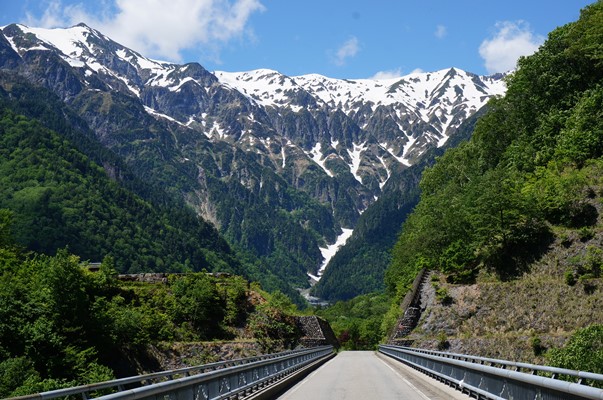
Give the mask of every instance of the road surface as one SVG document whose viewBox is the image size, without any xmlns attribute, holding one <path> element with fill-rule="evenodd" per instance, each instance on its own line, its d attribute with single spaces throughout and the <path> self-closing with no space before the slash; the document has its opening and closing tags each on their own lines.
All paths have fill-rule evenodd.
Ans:
<svg viewBox="0 0 603 400">
<path fill-rule="evenodd" d="M 469 397 L 405 366 L 398 362 L 371 351 L 344 351 L 312 373 L 298 384 L 282 395 L 279 399 L 294 400 L 320 400 L 327 399 L 331 400 L 344 399 L 348 400 L 361 399 L 445 400 L 456 399 L 469 399 Z"/>
</svg>

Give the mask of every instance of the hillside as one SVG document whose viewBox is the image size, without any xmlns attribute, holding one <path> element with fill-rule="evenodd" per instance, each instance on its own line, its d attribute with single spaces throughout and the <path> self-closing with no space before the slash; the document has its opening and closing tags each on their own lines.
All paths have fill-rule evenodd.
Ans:
<svg viewBox="0 0 603 400">
<path fill-rule="evenodd" d="M 441 276 L 436 275 L 424 288 L 421 306 L 424 310 L 418 326 L 407 338 L 415 346 L 424 348 L 443 349 L 447 351 L 547 365 L 551 365 L 549 350 L 562 348 L 577 331 L 603 322 L 603 279 L 597 278 L 583 279 L 569 286 L 565 278 L 565 269 L 574 267 L 575 259 L 582 257 L 580 248 L 586 245 L 577 240 L 580 245 L 573 245 L 561 260 L 551 254 L 543 258 L 533 271 L 519 279 L 503 283 L 494 277 L 485 275 L 478 278 L 476 283 L 471 285 L 448 284 Z M 601 351 L 597 343 L 592 343 L 594 351 Z M 569 368 L 586 370 L 584 366 L 577 365 Z M 556 271 L 549 268 L 556 263 L 560 266 Z M 595 241 L 600 246 L 600 236 Z"/>
<path fill-rule="evenodd" d="M 485 113 L 486 106 L 462 123 L 451 138 L 444 146 L 427 151 L 419 162 L 406 169 L 394 172 L 386 185 L 380 198 L 361 215 L 350 239 L 339 250 L 330 261 L 320 280 L 312 289 L 312 293 L 321 298 L 332 301 L 350 299 L 356 296 L 384 290 L 384 273 L 391 261 L 391 250 L 398 238 L 401 227 L 408 215 L 419 201 L 420 193 L 419 184 L 423 171 L 447 150 L 470 138 L 477 119 Z"/>
<path fill-rule="evenodd" d="M 152 203 L 123 188 L 109 176 L 107 171 L 80 152 L 68 141 L 55 132 L 45 128 L 38 122 L 16 114 L 5 107 L 0 112 L 1 175 L 0 208 L 10 210 L 13 216 L 12 230 L 18 243 L 33 251 L 51 254 L 67 246 L 85 260 L 100 261 L 106 256 L 113 257 L 119 271 L 138 271 L 151 269 L 161 271 L 221 270 L 241 272 L 242 266 L 226 243 L 210 225 L 199 219 L 182 205 L 172 202 L 169 208 Z"/>
<path fill-rule="evenodd" d="M 504 97 L 489 101 L 488 112 L 477 122 L 472 139 L 447 152 L 422 176 L 420 202 L 407 220 L 393 252 L 393 260 L 386 273 L 386 283 L 390 294 L 404 294 L 417 271 L 423 267 L 439 271 L 433 287 L 425 291 L 427 302 L 420 328 L 414 334 L 421 344 L 428 337 L 439 340 L 441 345 L 474 353 L 528 360 L 564 343 L 575 330 L 603 323 L 600 311 L 603 226 L 601 217 L 603 190 L 603 2 L 599 1 L 582 10 L 579 20 L 554 30 L 536 54 L 519 60 L 517 71 L 507 79 L 508 90 Z M 599 339 L 592 339 L 593 357 L 601 352 Z"/>
<path fill-rule="evenodd" d="M 0 208 L 7 208 L 14 213 L 14 234 L 20 244 L 32 250 L 53 254 L 60 248 L 67 246 L 85 260 L 99 261 L 108 255 L 114 257 L 119 272 L 180 271 L 196 271 L 205 270 L 240 273 L 251 280 L 258 281 L 268 290 L 280 289 L 301 304 L 302 300 L 284 277 L 288 276 L 286 271 L 279 272 L 269 267 L 252 254 L 234 250 L 216 230 L 214 226 L 202 219 L 187 205 L 182 197 L 173 193 L 159 182 L 139 176 L 133 167 L 121 157 L 100 143 L 87 123 L 50 91 L 32 84 L 18 75 L 8 72 L 0 72 L 0 108 L 7 117 L 2 138 L 5 142 L 4 156 L 0 161 L 5 171 L 1 193 Z M 42 199 L 48 203 L 46 208 L 40 207 Z M 22 151 L 28 148 L 35 156 Z M 41 225 L 31 221 L 40 221 Z"/>
</svg>

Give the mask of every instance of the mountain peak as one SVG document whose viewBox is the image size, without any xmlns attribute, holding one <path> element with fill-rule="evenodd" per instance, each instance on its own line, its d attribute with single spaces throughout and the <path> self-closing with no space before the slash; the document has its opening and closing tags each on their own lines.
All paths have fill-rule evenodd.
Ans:
<svg viewBox="0 0 603 400">
<path fill-rule="evenodd" d="M 70 73 L 79 80 L 66 97 L 72 97 L 94 84 L 94 89 L 131 95 L 150 116 L 194 130 L 213 141 L 224 141 L 265 156 L 280 170 L 286 170 L 295 158 L 300 173 L 306 170 L 305 162 L 327 178 L 347 177 L 353 179 L 353 189 L 359 197 L 355 202 L 357 211 L 365 209 L 379 194 L 394 169 L 405 168 L 417 162 L 429 148 L 442 146 L 460 124 L 485 104 L 490 97 L 504 93 L 504 81 L 474 75 L 455 67 L 433 72 L 417 72 L 393 79 L 334 79 L 316 73 L 291 77 L 272 69 L 264 68 L 243 72 L 206 71 L 198 62 L 181 65 L 153 60 L 117 43 L 82 22 L 72 27 L 52 29 L 12 26 L 1 31 L 21 58 L 30 50 L 43 50 L 54 52 L 73 69 Z"/>
<path fill-rule="evenodd" d="M 184 197 L 191 207 L 229 234 L 241 246 L 251 246 L 260 255 L 276 255 L 276 249 L 286 249 L 270 261 L 280 265 L 302 265 L 301 270 L 313 273 L 320 264 L 319 242 L 335 240 L 342 228 L 353 228 L 364 211 L 396 184 L 400 172 L 420 161 L 429 150 L 442 146 L 464 121 L 484 105 L 489 98 L 504 92 L 504 82 L 474 75 L 455 68 L 432 72 L 422 72 L 391 79 L 338 79 L 312 74 L 291 77 L 271 69 L 260 69 L 244 72 L 209 72 L 196 62 L 183 65 L 152 60 L 116 42 L 84 23 L 68 28 L 47 29 L 13 25 L 0 30 L 0 65 L 50 90 L 75 111 L 103 143 L 128 159 L 143 176 L 154 177 Z M 265 235 L 261 227 L 264 221 L 277 221 L 294 241 L 283 242 L 281 236 Z M 244 212 L 251 205 L 253 213 Z"/>
</svg>

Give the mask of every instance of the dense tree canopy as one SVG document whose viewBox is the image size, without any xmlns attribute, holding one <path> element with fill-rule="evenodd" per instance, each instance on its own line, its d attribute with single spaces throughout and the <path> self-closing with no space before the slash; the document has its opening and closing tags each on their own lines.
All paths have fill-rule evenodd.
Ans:
<svg viewBox="0 0 603 400">
<path fill-rule="evenodd" d="M 235 271 L 241 268 L 228 246 L 211 225 L 197 218 L 192 211 L 182 207 L 162 207 L 145 200 L 111 180 L 104 169 L 79 151 L 68 141 L 34 121 L 5 109 L 0 115 L 0 208 L 10 209 L 14 215 L 12 228 L 17 242 L 31 250 L 53 255 L 57 249 L 69 246 L 70 250 L 84 259 L 99 261 L 106 255 L 112 255 L 119 272 L 155 271 L 212 270 Z"/>
<path fill-rule="evenodd" d="M 206 273 L 174 274 L 164 283 L 123 282 L 118 280 L 111 256 L 104 259 L 99 272 L 91 272 L 83 266 L 79 258 L 62 249 L 53 256 L 25 252 L 13 243 L 9 237 L 0 247 L 0 397 L 4 398 L 106 380 L 123 374 L 134 375 L 137 354 L 143 354 L 147 345 L 164 341 L 191 341 L 232 339 L 241 331 L 247 331 L 269 350 L 277 350 L 294 345 L 298 335 L 293 314 L 298 310 L 282 292 L 271 296 L 237 276 L 216 277 Z M 10 212 L 0 209 L 0 233 L 9 231 Z"/>
</svg>

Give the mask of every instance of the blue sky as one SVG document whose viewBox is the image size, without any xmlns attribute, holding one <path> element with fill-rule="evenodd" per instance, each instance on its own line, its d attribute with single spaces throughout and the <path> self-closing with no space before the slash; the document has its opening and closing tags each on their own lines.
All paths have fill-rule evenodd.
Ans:
<svg viewBox="0 0 603 400">
<path fill-rule="evenodd" d="M 360 78 L 400 76 L 419 70 L 429 72 L 454 66 L 480 75 L 512 69 L 518 56 L 532 53 L 554 28 L 577 19 L 582 8 L 595 0 L 421 0 L 119 0 L 2 0 L 0 7 L 0 26 L 15 22 L 40 27 L 64 27 L 84 22 L 115 40 L 151 58 L 182 63 L 198 62 L 209 70 L 244 71 L 261 68 L 275 69 L 289 76 L 316 73 L 335 78 Z"/>
</svg>

